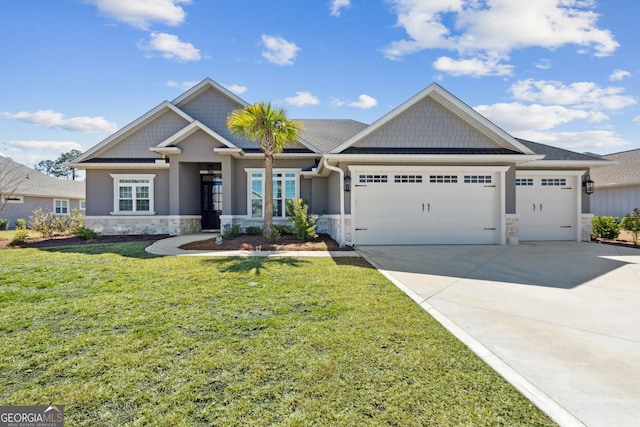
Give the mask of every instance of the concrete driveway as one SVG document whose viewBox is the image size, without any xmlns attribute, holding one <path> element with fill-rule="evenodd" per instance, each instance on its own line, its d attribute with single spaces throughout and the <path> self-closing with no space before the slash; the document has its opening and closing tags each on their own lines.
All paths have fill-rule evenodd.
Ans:
<svg viewBox="0 0 640 427">
<path fill-rule="evenodd" d="M 411 297 L 460 338 L 493 367 L 562 425 L 613 426 L 634 426 L 640 424 L 640 250 L 592 243 L 564 242 L 522 243 L 518 246 L 359 246 L 358 251 L 380 269 Z"/>
</svg>

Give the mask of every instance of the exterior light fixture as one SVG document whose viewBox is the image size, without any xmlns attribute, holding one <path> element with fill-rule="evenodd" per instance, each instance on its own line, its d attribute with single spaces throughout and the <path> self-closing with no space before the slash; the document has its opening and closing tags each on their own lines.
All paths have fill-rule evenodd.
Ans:
<svg viewBox="0 0 640 427">
<path fill-rule="evenodd" d="M 594 181 L 590 179 L 590 174 L 585 174 L 583 182 L 583 186 L 585 189 L 586 194 L 591 194 L 595 191 L 595 186 Z"/>
<path fill-rule="evenodd" d="M 349 173 L 347 172 L 345 176 L 344 177 L 344 190 L 345 192 L 349 192 L 351 189 L 351 178 Z"/>
</svg>

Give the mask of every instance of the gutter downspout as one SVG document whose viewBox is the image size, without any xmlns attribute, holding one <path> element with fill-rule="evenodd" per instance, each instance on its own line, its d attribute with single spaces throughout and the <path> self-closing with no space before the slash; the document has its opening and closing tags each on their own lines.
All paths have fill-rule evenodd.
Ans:
<svg viewBox="0 0 640 427">
<path fill-rule="evenodd" d="M 324 167 L 332 171 L 338 172 L 340 176 L 340 239 L 339 246 L 344 248 L 345 244 L 345 213 L 344 180 L 344 171 L 340 168 L 330 165 L 324 157 L 323 162 Z"/>
</svg>

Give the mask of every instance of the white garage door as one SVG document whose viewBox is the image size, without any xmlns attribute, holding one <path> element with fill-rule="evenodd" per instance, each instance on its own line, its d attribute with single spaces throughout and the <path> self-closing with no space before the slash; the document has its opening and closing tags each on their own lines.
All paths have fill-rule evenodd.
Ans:
<svg viewBox="0 0 640 427">
<path fill-rule="evenodd" d="M 580 189 L 577 185 L 577 176 L 516 173 L 516 210 L 519 217 L 519 240 L 528 241 L 576 240 L 577 232 L 577 221 L 578 203 L 577 199 Z"/>
<path fill-rule="evenodd" d="M 354 173 L 353 198 L 353 231 L 355 235 L 354 243 L 360 245 L 377 244 L 499 244 L 500 196 L 500 174 L 495 172 L 398 172 L 383 172 L 367 171 Z"/>
</svg>

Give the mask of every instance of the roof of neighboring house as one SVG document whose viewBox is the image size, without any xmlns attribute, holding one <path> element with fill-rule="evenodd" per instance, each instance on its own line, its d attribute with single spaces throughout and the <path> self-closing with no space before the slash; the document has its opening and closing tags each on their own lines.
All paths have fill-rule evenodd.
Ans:
<svg viewBox="0 0 640 427">
<path fill-rule="evenodd" d="M 568 160 L 573 161 L 601 161 L 605 164 L 606 160 L 599 156 L 587 154 L 583 154 L 563 149 L 556 147 L 530 141 L 518 138 L 516 139 L 537 154 L 545 155 L 544 160 L 557 160 L 564 161 Z"/>
<path fill-rule="evenodd" d="M 611 186 L 620 185 L 640 185 L 640 149 L 631 150 L 602 156 L 603 159 L 609 160 L 617 162 L 617 164 L 601 168 L 591 170 L 591 177 L 598 186 L 602 186 L 607 185 Z"/>
<path fill-rule="evenodd" d="M 85 185 L 85 181 L 73 181 L 64 179 L 54 178 L 27 167 L 8 158 L 0 156 L 0 182 L 0 191 L 13 195 L 20 196 L 47 197 L 77 199 L 85 199 L 86 195 Z"/>
</svg>

